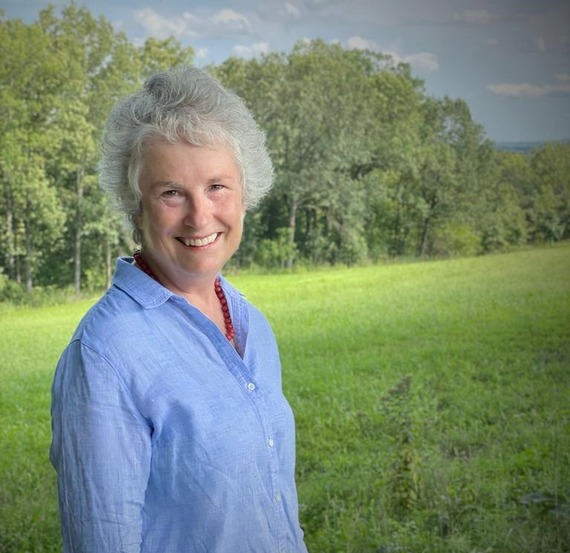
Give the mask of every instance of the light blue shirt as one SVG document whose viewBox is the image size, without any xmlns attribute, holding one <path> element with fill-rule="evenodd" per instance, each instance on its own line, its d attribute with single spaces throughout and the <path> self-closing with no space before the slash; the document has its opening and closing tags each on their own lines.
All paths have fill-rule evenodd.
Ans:
<svg viewBox="0 0 570 553">
<path fill-rule="evenodd" d="M 293 414 L 282 392 L 280 360 L 274 336 L 264 316 L 222 279 L 236 333 L 234 349 L 217 326 L 183 298 L 172 293 L 132 265 L 132 258 L 119 258 L 112 287 L 84 317 L 58 363 L 52 390 L 52 422 L 53 436 L 50 457 L 57 473 L 64 552 L 121 553 L 306 553 L 298 518 L 298 505 L 294 475 L 295 443 Z"/>
</svg>

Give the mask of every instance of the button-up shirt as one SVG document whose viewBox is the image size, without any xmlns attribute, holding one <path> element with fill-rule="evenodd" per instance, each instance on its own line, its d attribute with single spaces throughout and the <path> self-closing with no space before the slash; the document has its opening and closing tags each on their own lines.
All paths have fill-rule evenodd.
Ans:
<svg viewBox="0 0 570 553">
<path fill-rule="evenodd" d="M 236 335 L 234 348 L 217 326 L 186 300 L 174 294 L 133 266 L 130 257 L 118 259 L 113 285 L 83 319 L 57 365 L 52 392 L 52 443 L 50 457 L 57 472 L 59 501 L 64 552 L 123 553 L 305 553 L 294 478 L 295 439 L 293 414 L 282 392 L 280 360 L 274 336 L 265 317 L 222 278 Z"/>
</svg>

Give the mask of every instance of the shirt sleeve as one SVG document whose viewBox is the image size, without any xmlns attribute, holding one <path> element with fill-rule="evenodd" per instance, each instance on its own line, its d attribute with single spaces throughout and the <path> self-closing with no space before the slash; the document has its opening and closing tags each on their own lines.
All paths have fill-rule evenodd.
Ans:
<svg viewBox="0 0 570 553">
<path fill-rule="evenodd" d="M 52 430 L 53 434 L 50 457 L 58 476 L 58 491 L 64 553 L 98 553 L 102 552 L 139 553 L 142 539 L 142 509 L 149 476 L 151 451 L 151 427 L 136 407 L 129 391 L 114 369 L 104 357 L 78 341 L 74 341 L 66 349 L 57 367 L 52 392 Z"/>
</svg>

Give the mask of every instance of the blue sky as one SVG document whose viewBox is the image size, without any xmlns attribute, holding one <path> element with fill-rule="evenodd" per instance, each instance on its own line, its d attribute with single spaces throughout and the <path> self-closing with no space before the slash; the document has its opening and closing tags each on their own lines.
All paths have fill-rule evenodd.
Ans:
<svg viewBox="0 0 570 553">
<path fill-rule="evenodd" d="M 484 126 L 490 139 L 497 141 L 533 141 L 570 139 L 570 0 L 231 0 L 156 0 L 152 2 L 124 0 L 77 0 L 95 15 L 102 15 L 132 40 L 141 43 L 149 36 L 163 38 L 172 35 L 196 51 L 196 64 L 220 63 L 232 54 L 247 58 L 271 51 L 288 52 L 297 40 L 317 38 L 337 42 L 348 48 L 367 48 L 390 54 L 397 59 L 410 63 L 414 74 L 424 80 L 427 93 L 437 97 L 462 98 L 469 104 L 474 120 Z M 51 3 L 58 6 L 68 3 L 63 0 L 0 0 L 6 18 L 21 18 L 28 22 L 35 20 L 40 9 Z"/>
</svg>

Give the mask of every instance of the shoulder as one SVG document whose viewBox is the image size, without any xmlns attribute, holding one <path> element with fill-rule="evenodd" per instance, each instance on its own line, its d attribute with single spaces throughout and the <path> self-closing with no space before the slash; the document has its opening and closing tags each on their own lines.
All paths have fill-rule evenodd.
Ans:
<svg viewBox="0 0 570 553">
<path fill-rule="evenodd" d="M 171 293 L 133 266 L 129 258 L 118 258 L 112 285 L 90 310 L 85 315 L 75 331 L 74 338 L 92 346 L 100 342 L 107 343 L 116 339 L 124 339 L 126 335 L 135 333 L 146 325 L 156 308 L 168 303 Z"/>
</svg>

